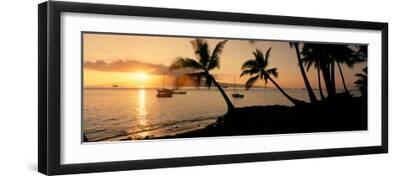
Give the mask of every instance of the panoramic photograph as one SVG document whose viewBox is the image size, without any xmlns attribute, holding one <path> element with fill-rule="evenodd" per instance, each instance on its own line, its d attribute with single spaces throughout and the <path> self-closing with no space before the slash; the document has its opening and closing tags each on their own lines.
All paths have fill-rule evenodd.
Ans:
<svg viewBox="0 0 400 176">
<path fill-rule="evenodd" d="M 328 132 L 357 131 L 368 130 L 367 97 L 367 73 L 368 45 L 352 43 L 332 43 L 320 41 L 286 41 L 247 39 L 146 35 L 91 32 L 82 32 L 82 72 L 83 76 L 82 95 L 82 142 L 146 140 L 251 135 L 261 135 Z"/>
</svg>

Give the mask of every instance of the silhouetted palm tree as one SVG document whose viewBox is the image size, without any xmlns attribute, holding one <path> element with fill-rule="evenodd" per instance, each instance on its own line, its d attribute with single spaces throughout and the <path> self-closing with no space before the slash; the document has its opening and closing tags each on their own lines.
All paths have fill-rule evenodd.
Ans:
<svg viewBox="0 0 400 176">
<path fill-rule="evenodd" d="M 336 94 L 335 75 L 335 65 L 339 66 L 338 67 L 339 71 L 342 81 L 343 86 L 346 92 L 349 93 L 346 84 L 342 69 L 341 64 L 345 64 L 349 67 L 352 68 L 355 63 L 362 62 L 361 55 L 361 48 L 358 52 L 347 45 L 329 44 L 304 44 L 301 54 L 303 55 L 303 63 L 307 65 L 310 64 L 314 64 L 316 68 L 320 70 L 322 73 L 327 91 L 329 96 L 333 96 Z"/>
<path fill-rule="evenodd" d="M 302 63 L 306 65 L 310 64 L 314 64 L 321 72 L 324 79 L 325 87 L 329 96 L 334 96 L 334 92 L 331 79 L 331 73 L 330 69 L 331 61 L 328 56 L 327 52 L 326 52 L 324 46 L 323 48 L 321 44 L 305 43 L 304 44 L 301 53 L 303 57 L 302 62 Z"/>
<path fill-rule="evenodd" d="M 212 70 L 220 67 L 220 56 L 227 40 L 222 41 L 217 44 L 210 55 L 209 47 L 207 42 L 201 39 L 196 39 L 190 42 L 193 46 L 196 57 L 196 59 L 189 58 L 179 57 L 171 64 L 170 69 L 174 70 L 175 69 L 190 69 L 195 72 L 187 74 L 198 79 L 196 80 L 199 81 L 203 78 L 205 78 L 207 87 L 210 87 L 212 83 L 216 86 L 222 95 L 227 105 L 228 109 L 228 113 L 232 112 L 234 106 L 226 94 L 223 89 L 218 83 L 214 77 L 210 72 Z"/>
<path fill-rule="evenodd" d="M 302 59 L 302 63 L 306 66 L 306 69 L 308 72 L 312 65 L 315 69 L 317 69 L 317 74 L 319 90 L 320 96 L 322 100 L 325 100 L 325 97 L 322 90 L 321 79 L 321 75 L 320 77 L 321 71 L 321 67 L 323 67 L 320 59 L 313 58 L 314 56 L 310 54 L 307 54 L 307 57 L 305 57 Z"/>
<path fill-rule="evenodd" d="M 268 68 L 268 62 L 270 53 L 272 48 L 269 48 L 264 57 L 263 53 L 258 49 L 254 52 L 253 53 L 253 54 L 255 58 L 253 59 L 248 60 L 242 64 L 242 72 L 240 76 L 241 77 L 245 75 L 250 75 L 250 77 L 247 81 L 245 85 L 246 89 L 248 89 L 253 86 L 253 84 L 258 80 L 264 80 L 266 85 L 269 79 L 270 80 L 286 98 L 294 104 L 296 105 L 304 103 L 304 102 L 296 99 L 288 95 L 272 78 L 273 77 L 278 77 L 278 75 L 277 68 Z"/>
<path fill-rule="evenodd" d="M 363 52 L 362 54 L 360 51 L 361 49 L 357 51 L 356 50 L 351 48 L 351 45 L 328 45 L 333 61 L 337 64 L 342 81 L 343 87 L 348 94 L 349 94 L 349 90 L 347 88 L 344 76 L 342 70 L 341 64 L 344 64 L 350 68 L 351 68 L 357 63 L 364 61 L 362 57 Z"/>
<path fill-rule="evenodd" d="M 317 99 L 310 84 L 306 74 L 303 66 L 299 49 L 299 43 L 297 42 L 289 42 L 289 46 L 292 48 L 293 47 L 295 48 L 298 64 L 300 68 L 301 73 L 303 78 L 304 83 L 306 88 L 311 102 L 317 102 Z"/>
<path fill-rule="evenodd" d="M 363 70 L 362 69 L 363 73 L 359 73 L 355 75 L 359 78 L 359 79 L 354 82 L 359 89 L 360 89 L 361 93 L 362 96 L 365 97 L 367 96 L 367 86 L 368 82 L 367 84 L 368 79 L 367 74 L 367 67 L 366 66 Z"/>
</svg>

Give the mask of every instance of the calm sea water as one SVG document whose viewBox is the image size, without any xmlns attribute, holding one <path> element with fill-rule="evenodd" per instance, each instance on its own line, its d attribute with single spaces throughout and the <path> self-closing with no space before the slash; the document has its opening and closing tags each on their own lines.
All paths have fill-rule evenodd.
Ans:
<svg viewBox="0 0 400 176">
<path fill-rule="evenodd" d="M 100 141 L 130 139 L 135 139 L 155 136 L 170 135 L 203 127 L 213 122 L 227 111 L 226 105 L 221 95 L 217 89 L 188 89 L 186 95 L 180 95 L 176 94 L 171 98 L 156 98 L 156 89 L 135 89 L 113 88 L 106 88 L 104 89 L 84 89 L 84 105 L 83 130 L 90 141 Z M 237 92 L 244 94 L 245 98 L 231 98 L 232 90 L 225 90 L 236 107 L 275 105 L 293 105 L 276 89 L 268 89 L 258 88 L 247 91 L 243 90 L 237 90 Z M 306 90 L 302 89 L 286 89 L 287 93 L 296 98 L 303 100 L 308 100 L 308 96 Z M 315 95 L 320 95 L 316 90 Z"/>
</svg>

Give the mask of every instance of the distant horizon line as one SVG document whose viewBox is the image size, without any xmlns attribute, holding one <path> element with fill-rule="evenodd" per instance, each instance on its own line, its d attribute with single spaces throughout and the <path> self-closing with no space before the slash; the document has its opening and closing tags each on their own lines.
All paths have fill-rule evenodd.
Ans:
<svg viewBox="0 0 400 176">
<path fill-rule="evenodd" d="M 160 89 L 163 87 L 107 87 L 103 86 L 105 87 L 83 87 L 83 89 Z M 197 86 L 199 87 L 193 86 L 183 86 L 178 88 L 174 87 L 166 87 L 164 88 L 172 89 L 189 90 L 204 89 L 208 89 L 208 87 L 204 86 Z M 253 87 L 249 89 L 276 89 L 278 88 L 272 87 L 268 87 L 256 86 L 258 87 Z M 295 89 L 302 90 L 306 90 L 306 88 L 283 88 L 284 90 Z M 217 89 L 217 87 L 213 86 L 211 86 L 210 89 Z M 231 86 L 227 87 L 229 88 L 223 88 L 226 89 L 235 89 Z M 243 87 L 236 87 L 236 89 L 246 89 Z M 317 91 L 320 89 L 318 88 L 314 88 L 311 90 Z M 358 88 L 351 88 L 348 90 L 358 90 Z M 338 88 L 335 90 L 346 90 L 343 88 Z M 328 89 L 323 89 L 321 90 L 325 91 Z"/>
</svg>

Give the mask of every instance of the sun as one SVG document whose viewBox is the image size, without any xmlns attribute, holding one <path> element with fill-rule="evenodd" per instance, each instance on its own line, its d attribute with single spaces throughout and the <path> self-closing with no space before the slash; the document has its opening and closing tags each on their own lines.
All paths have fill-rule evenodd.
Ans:
<svg viewBox="0 0 400 176">
<path fill-rule="evenodd" d="M 137 73 L 134 73 L 133 78 L 136 80 L 145 81 L 143 80 L 148 80 L 149 79 L 149 75 L 145 73 L 141 72 Z"/>
</svg>

